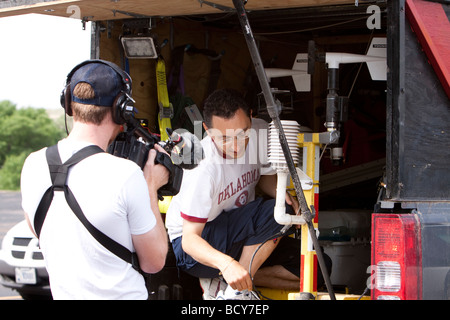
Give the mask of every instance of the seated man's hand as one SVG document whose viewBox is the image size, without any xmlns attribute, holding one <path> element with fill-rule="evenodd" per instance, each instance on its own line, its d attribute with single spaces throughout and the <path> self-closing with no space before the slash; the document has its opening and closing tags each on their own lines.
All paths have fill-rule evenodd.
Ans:
<svg viewBox="0 0 450 320">
<path fill-rule="evenodd" d="M 246 290 L 252 291 L 252 282 L 249 274 L 247 270 L 237 261 L 233 259 L 230 263 L 221 270 L 223 276 L 227 283 L 235 290 L 241 291 Z"/>
</svg>

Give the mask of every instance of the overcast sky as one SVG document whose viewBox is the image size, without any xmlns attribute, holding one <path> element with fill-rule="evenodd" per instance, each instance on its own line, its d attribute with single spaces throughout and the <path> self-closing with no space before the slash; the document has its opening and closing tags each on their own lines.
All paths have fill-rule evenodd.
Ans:
<svg viewBox="0 0 450 320">
<path fill-rule="evenodd" d="M 67 75 L 76 64 L 90 58 L 90 23 L 83 31 L 81 20 L 32 14 L 13 17 L 0 18 L 0 100 L 10 100 L 19 107 L 34 107 L 52 109 L 60 107 L 59 96 L 64 86 Z"/>
</svg>

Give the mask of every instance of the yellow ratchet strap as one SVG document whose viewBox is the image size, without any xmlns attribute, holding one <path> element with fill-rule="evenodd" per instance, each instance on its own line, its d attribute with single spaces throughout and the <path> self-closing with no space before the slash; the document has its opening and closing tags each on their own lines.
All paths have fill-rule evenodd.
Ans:
<svg viewBox="0 0 450 320">
<path fill-rule="evenodd" d="M 157 62 L 156 72 L 158 101 L 159 111 L 158 119 L 161 137 L 161 141 L 165 141 L 169 138 L 166 132 L 166 128 L 171 128 L 171 120 L 170 120 L 173 116 L 173 107 L 169 100 L 168 92 L 167 88 L 166 77 L 165 63 L 163 59 L 159 58 Z"/>
<path fill-rule="evenodd" d="M 161 141 L 165 141 L 169 138 L 166 131 L 166 128 L 171 128 L 171 120 L 170 120 L 173 116 L 173 109 L 172 105 L 169 101 L 166 78 L 165 63 L 162 58 L 158 58 L 156 69 L 157 87 L 158 104 L 159 108 L 158 120 L 160 131 Z M 161 213 L 164 214 L 166 213 L 171 201 L 172 197 L 170 196 L 165 196 L 163 201 L 158 201 L 159 208 Z"/>
</svg>

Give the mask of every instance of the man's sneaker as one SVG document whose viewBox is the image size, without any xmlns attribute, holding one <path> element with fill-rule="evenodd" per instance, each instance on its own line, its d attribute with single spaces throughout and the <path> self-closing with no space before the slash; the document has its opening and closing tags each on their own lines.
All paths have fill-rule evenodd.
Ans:
<svg viewBox="0 0 450 320">
<path fill-rule="evenodd" d="M 220 291 L 224 291 L 227 288 L 228 284 L 224 281 L 222 277 L 218 277 L 216 278 L 199 278 L 201 289 L 202 287 L 203 295 L 203 299 L 206 300 L 215 300 L 217 295 Z"/>
<path fill-rule="evenodd" d="M 260 300 L 257 294 L 253 291 L 244 290 L 242 291 L 238 291 L 231 288 L 231 286 L 228 286 L 225 290 L 221 290 L 217 295 L 215 299 L 218 300 Z"/>
</svg>

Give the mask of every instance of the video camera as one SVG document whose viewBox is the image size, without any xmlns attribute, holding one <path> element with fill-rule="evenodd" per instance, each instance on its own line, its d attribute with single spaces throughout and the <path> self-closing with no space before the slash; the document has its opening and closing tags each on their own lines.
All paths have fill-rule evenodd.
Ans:
<svg viewBox="0 0 450 320">
<path fill-rule="evenodd" d="M 173 134 L 172 130 L 168 129 L 168 136 L 170 137 L 167 141 L 161 142 L 159 135 L 151 134 L 142 122 L 134 117 L 135 110 L 133 106 L 127 106 L 122 112 L 122 116 L 125 121 L 124 131 L 119 133 L 115 139 L 108 148 L 108 153 L 119 157 L 128 159 L 133 161 L 139 165 L 143 169 L 147 161 L 149 152 L 157 144 L 161 145 L 167 153 L 157 152 L 155 163 L 164 165 L 169 171 L 169 180 L 167 184 L 161 187 L 158 191 L 158 196 L 161 201 L 163 196 L 172 196 L 177 194 L 180 190 L 183 174 L 183 169 L 178 165 L 174 164 L 168 154 L 173 154 L 173 149 L 178 150 L 183 148 L 175 148 L 176 146 L 184 144 L 182 137 L 177 134 Z"/>
</svg>

